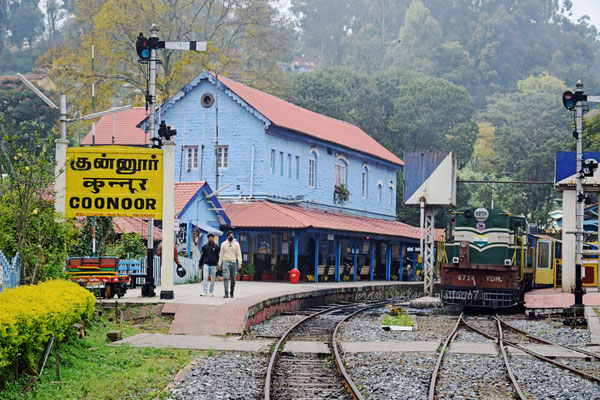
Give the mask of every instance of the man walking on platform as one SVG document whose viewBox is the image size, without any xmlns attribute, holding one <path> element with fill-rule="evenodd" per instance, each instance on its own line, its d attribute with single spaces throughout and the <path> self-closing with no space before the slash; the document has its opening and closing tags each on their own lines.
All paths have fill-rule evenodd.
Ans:
<svg viewBox="0 0 600 400">
<path fill-rule="evenodd" d="M 210 296 L 213 297 L 214 285 L 216 278 L 216 270 L 219 259 L 220 249 L 218 245 L 214 241 L 214 233 L 208 233 L 207 237 L 209 242 L 202 247 L 199 265 L 202 270 L 203 279 L 203 296 L 207 296 L 208 280 L 209 273 L 211 278 L 210 289 Z"/>
<path fill-rule="evenodd" d="M 225 293 L 224 298 L 228 298 L 229 296 L 234 297 L 234 292 L 236 276 L 238 270 L 241 269 L 242 257 L 241 250 L 238 242 L 234 238 L 233 232 L 229 231 L 227 234 L 227 241 L 223 243 L 220 249 L 220 254 L 218 264 L 219 268 L 223 270 L 224 286 Z"/>
</svg>

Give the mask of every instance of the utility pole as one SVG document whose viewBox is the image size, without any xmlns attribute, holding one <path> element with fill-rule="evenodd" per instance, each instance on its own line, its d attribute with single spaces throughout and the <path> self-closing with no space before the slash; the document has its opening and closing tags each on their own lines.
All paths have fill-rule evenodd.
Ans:
<svg viewBox="0 0 600 400">
<path fill-rule="evenodd" d="M 206 51 L 206 42 L 191 41 L 187 42 L 171 42 L 159 41 L 158 35 L 159 29 L 154 23 L 150 30 L 150 37 L 148 41 L 141 32 L 136 43 L 136 50 L 141 60 L 147 60 L 149 71 L 148 93 L 147 98 L 150 107 L 149 116 L 148 131 L 151 136 L 152 147 L 164 148 L 163 185 L 163 234 L 161 278 L 161 298 L 173 298 L 173 293 L 166 293 L 172 290 L 173 279 L 174 239 L 174 164 L 175 142 L 171 139 L 175 134 L 175 130 L 166 127 L 163 120 L 161 124 L 161 130 L 163 125 L 167 133 L 171 132 L 174 134 L 158 137 L 156 135 L 155 122 L 156 104 L 156 79 L 157 49 L 162 48 L 174 50 L 195 51 Z M 142 291 L 142 295 L 154 296 L 153 259 L 154 254 L 153 247 L 153 231 L 154 219 L 149 217 L 148 226 L 148 261 L 147 280 Z"/>
</svg>

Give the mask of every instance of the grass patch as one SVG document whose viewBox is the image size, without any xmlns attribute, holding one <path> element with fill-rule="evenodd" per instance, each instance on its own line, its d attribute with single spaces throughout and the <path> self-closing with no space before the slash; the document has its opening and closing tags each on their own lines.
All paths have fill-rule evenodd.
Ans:
<svg viewBox="0 0 600 400">
<path fill-rule="evenodd" d="M 593 309 L 597 316 L 600 317 L 600 309 L 596 307 L 593 308 Z"/>
<path fill-rule="evenodd" d="M 382 325 L 387 326 L 413 326 L 413 323 L 411 318 L 410 315 L 406 314 L 400 314 L 395 316 L 391 315 L 387 315 L 383 318 L 382 323 Z"/>
<path fill-rule="evenodd" d="M 127 346 L 108 346 L 106 335 L 107 331 L 121 329 L 124 338 L 144 331 L 128 322 L 123 322 L 120 328 L 118 323 L 110 322 L 108 317 L 114 315 L 113 311 L 105 310 L 104 315 L 92 317 L 91 326 L 87 329 L 85 338 L 79 339 L 72 335 L 57 348 L 61 359 L 61 381 L 57 382 L 55 350 L 51 351 L 45 370 L 40 381 L 36 383 L 33 389 L 22 396 L 20 392 L 30 377 L 26 376 L 7 384 L 0 392 L 0 399 L 6 400 L 27 399 L 44 400 L 67 399 L 104 400 L 129 399 L 142 399 L 167 398 L 167 393 L 161 393 L 177 371 L 202 352 L 193 350 L 138 348 Z"/>
</svg>

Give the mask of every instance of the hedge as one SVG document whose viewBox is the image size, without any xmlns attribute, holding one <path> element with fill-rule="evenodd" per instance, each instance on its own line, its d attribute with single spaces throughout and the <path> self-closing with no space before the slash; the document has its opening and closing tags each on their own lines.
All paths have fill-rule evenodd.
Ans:
<svg viewBox="0 0 600 400">
<path fill-rule="evenodd" d="M 31 368 L 35 369 L 47 341 L 51 335 L 55 335 L 55 340 L 61 341 L 70 327 L 80 320 L 89 318 L 94 311 L 95 297 L 87 290 L 72 282 L 63 280 L 51 280 L 35 285 L 24 286 L 6 290 L 0 294 L 0 376 L 8 377 L 11 366 L 18 360 L 19 371 Z"/>
</svg>

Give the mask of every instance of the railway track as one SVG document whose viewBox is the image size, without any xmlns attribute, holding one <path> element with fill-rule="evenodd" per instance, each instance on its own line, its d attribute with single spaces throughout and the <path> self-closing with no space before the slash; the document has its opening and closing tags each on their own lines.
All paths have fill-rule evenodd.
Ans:
<svg viewBox="0 0 600 400">
<path fill-rule="evenodd" d="M 498 345 L 498 352 L 502 357 L 502 359 L 506 373 L 506 377 L 512 389 L 513 397 L 522 400 L 526 399 L 514 374 L 508 359 L 507 352 L 503 340 L 498 340 L 498 338 L 503 338 L 502 326 L 498 323 L 494 323 L 498 336 L 496 337 L 484 332 L 480 329 L 466 322 L 462 312 L 458 318 L 453 330 L 447 337 L 441 349 L 431 377 L 428 400 L 433 400 L 437 398 L 436 395 L 437 384 L 439 381 L 440 370 L 448 349 L 449 345 L 459 333 L 461 325 L 491 340 L 495 341 Z M 481 320 L 477 322 L 480 324 L 485 322 Z M 488 325 L 487 330 L 491 329 Z"/>
<path fill-rule="evenodd" d="M 374 303 L 352 304 L 343 304 L 316 310 L 311 314 L 294 325 L 280 337 L 272 352 L 265 381 L 264 400 L 303 400 L 330 399 L 349 400 L 354 399 L 363 400 L 363 397 L 345 369 L 339 351 L 336 337 L 340 326 L 344 321 L 361 312 L 368 309 L 382 306 L 386 302 L 379 301 Z M 318 342 L 326 343 L 329 349 L 329 354 L 299 353 L 288 353 L 282 351 L 284 345 L 288 340 L 295 341 Z"/>
<path fill-rule="evenodd" d="M 517 328 L 511 326 L 504 321 L 497 317 L 492 319 L 476 318 L 472 318 L 467 321 L 462 313 L 458 318 L 455 327 L 447 337 L 441 349 L 431 377 L 429 393 L 429 400 L 437 399 L 436 394 L 437 385 L 440 379 L 440 371 L 449 345 L 457 335 L 462 326 L 495 342 L 499 353 L 502 357 L 506 373 L 506 377 L 512 387 L 512 393 L 514 398 L 526 400 L 526 398 L 512 369 L 506 348 L 508 346 L 515 348 L 538 359 L 551 364 L 557 367 L 571 372 L 593 382 L 600 383 L 600 378 L 585 372 L 544 356 L 541 354 L 526 348 L 516 342 L 515 334 L 522 337 L 527 341 L 537 342 L 549 345 L 557 346 L 583 354 L 591 358 L 600 359 L 599 355 L 576 347 L 557 344 L 534 336 Z M 503 327 L 508 327 L 513 334 L 510 341 L 506 339 Z"/>
</svg>

